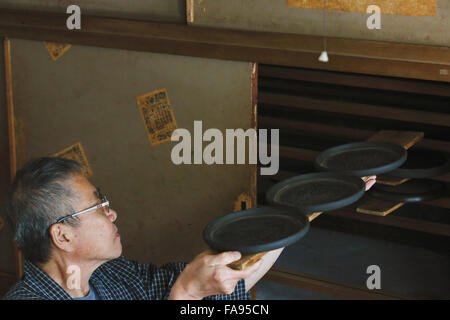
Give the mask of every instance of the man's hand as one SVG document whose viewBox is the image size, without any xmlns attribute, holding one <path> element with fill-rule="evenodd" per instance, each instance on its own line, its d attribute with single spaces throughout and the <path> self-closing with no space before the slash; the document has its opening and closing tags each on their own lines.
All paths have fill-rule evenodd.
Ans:
<svg viewBox="0 0 450 320">
<path fill-rule="evenodd" d="M 261 264 L 260 261 L 242 271 L 233 270 L 227 266 L 229 264 L 240 259 L 242 255 L 238 252 L 224 252 L 216 255 L 212 255 L 205 252 L 199 255 L 190 263 L 186 267 L 176 281 L 171 291 L 169 299 L 181 299 L 185 300 L 196 299 L 202 299 L 208 296 L 220 294 L 231 294 L 234 290 L 238 280 L 247 278 L 258 270 Z"/>
<path fill-rule="evenodd" d="M 375 175 L 373 176 L 368 177 L 366 181 L 365 182 L 365 189 L 366 191 L 370 189 L 376 182 L 376 177 Z"/>
</svg>

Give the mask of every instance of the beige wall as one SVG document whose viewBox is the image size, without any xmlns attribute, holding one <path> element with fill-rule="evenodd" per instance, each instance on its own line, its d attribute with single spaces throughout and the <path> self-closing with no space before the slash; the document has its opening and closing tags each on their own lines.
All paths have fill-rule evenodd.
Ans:
<svg viewBox="0 0 450 320">
<path fill-rule="evenodd" d="M 171 152 L 176 142 L 166 142 L 152 147 L 149 142 L 136 100 L 137 96 L 166 87 L 178 127 L 188 129 L 192 134 L 195 120 L 203 120 L 203 131 L 209 128 L 217 128 L 223 132 L 228 128 L 248 128 L 253 125 L 252 104 L 252 67 L 250 63 L 82 46 L 74 46 L 57 61 L 52 61 L 42 42 L 12 39 L 11 48 L 16 121 L 20 124 L 17 130 L 17 164 L 19 169 L 29 159 L 55 153 L 77 142 L 81 142 L 93 172 L 90 181 L 108 195 L 112 206 L 118 213 L 117 225 L 121 234 L 125 256 L 144 262 L 149 261 L 159 264 L 169 261 L 188 261 L 207 247 L 202 238 L 202 229 L 213 219 L 233 211 L 235 202 L 242 193 L 251 193 L 253 165 L 174 165 L 171 159 Z"/>
<path fill-rule="evenodd" d="M 79 0 L 75 1 L 67 0 L 0 0 L 0 8 L 8 8 L 27 9 L 60 12 L 65 12 L 68 5 L 76 3 L 81 7 L 83 13 L 94 15 L 118 17 L 159 21 L 163 21 L 185 23 L 185 0 L 125 0 Z M 1 42 L 0 47 L 0 144 L 0 216 L 3 218 L 5 214 L 4 209 L 5 193 L 9 183 L 9 153 L 8 130 L 7 115 L 5 99 L 4 69 L 3 50 L 3 38 L 0 38 Z M 6 225 L 0 232 L 0 271 L 7 272 L 14 272 L 16 268 L 14 254 L 12 247 L 12 232 L 10 226 Z"/>
<path fill-rule="evenodd" d="M 194 25 L 261 31 L 278 32 L 313 35 L 323 35 L 323 11 L 321 10 L 287 7 L 286 0 L 194 0 Z M 370 14 L 336 11 L 327 11 L 327 22 L 326 35 L 334 37 L 400 42 L 407 43 L 450 46 L 450 0 L 437 0 L 437 16 L 431 17 L 418 17 L 395 15 L 382 15 L 382 28 L 378 30 L 369 30 L 366 25 L 367 18 Z"/>
</svg>

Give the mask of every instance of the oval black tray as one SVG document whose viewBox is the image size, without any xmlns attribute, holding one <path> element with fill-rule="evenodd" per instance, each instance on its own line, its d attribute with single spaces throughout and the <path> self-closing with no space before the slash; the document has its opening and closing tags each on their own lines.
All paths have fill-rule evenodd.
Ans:
<svg viewBox="0 0 450 320">
<path fill-rule="evenodd" d="M 448 154 L 433 150 L 419 149 L 411 148 L 413 149 L 408 150 L 408 158 L 402 166 L 389 173 L 392 177 L 407 178 L 428 178 L 438 176 L 450 172 L 450 155 Z"/>
<path fill-rule="evenodd" d="M 206 226 L 203 232 L 203 238 L 210 248 L 219 252 L 228 251 L 239 251 L 243 254 L 250 254 L 268 251 L 287 246 L 294 243 L 304 236 L 309 229 L 309 221 L 307 217 L 292 209 L 280 207 L 262 207 L 231 213 L 226 215 L 215 220 Z"/>
<path fill-rule="evenodd" d="M 355 175 L 360 177 L 373 175 L 377 175 L 389 172 L 401 166 L 407 160 L 407 152 L 402 146 L 390 143 L 380 142 L 358 142 L 341 145 L 327 149 L 317 155 L 314 162 L 316 169 L 323 171 L 335 171 L 347 174 Z"/>
<path fill-rule="evenodd" d="M 272 186 L 266 193 L 266 200 L 273 205 L 292 207 L 304 214 L 334 210 L 348 205 L 356 201 L 362 197 L 365 191 L 365 184 L 361 178 L 354 176 L 331 172 L 320 172 L 318 173 L 313 173 L 296 176 L 282 181 Z"/>
<path fill-rule="evenodd" d="M 421 202 L 436 199 L 442 197 L 446 192 L 446 186 L 444 182 L 428 179 L 413 179 L 396 186 L 382 185 L 376 184 L 368 194 L 372 197 L 384 200 L 402 202 Z"/>
</svg>

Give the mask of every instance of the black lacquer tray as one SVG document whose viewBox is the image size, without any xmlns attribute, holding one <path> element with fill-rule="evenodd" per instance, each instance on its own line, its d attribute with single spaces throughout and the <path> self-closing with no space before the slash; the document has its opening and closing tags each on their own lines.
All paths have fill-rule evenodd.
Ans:
<svg viewBox="0 0 450 320">
<path fill-rule="evenodd" d="M 401 146 L 396 144 L 381 142 L 359 142 L 341 145 L 327 149 L 317 155 L 314 164 L 316 168 L 321 171 L 332 171 L 359 176 L 360 177 L 373 175 L 377 175 L 389 172 L 401 166 L 407 160 L 407 151 Z"/>
<path fill-rule="evenodd" d="M 294 243 L 303 237 L 309 229 L 309 221 L 307 217 L 290 208 L 276 207 L 262 207 L 231 213 L 212 221 L 203 231 L 203 238 L 210 248 L 218 252 L 229 251 L 238 251 L 242 254 L 251 254 L 268 251 L 287 246 Z"/>
<path fill-rule="evenodd" d="M 303 214 L 334 210 L 348 205 L 356 201 L 362 197 L 365 191 L 365 184 L 361 178 L 354 176 L 331 172 L 320 172 L 296 176 L 282 181 L 272 186 L 266 193 L 266 199 L 270 204 L 274 205 L 292 207 Z"/>
</svg>

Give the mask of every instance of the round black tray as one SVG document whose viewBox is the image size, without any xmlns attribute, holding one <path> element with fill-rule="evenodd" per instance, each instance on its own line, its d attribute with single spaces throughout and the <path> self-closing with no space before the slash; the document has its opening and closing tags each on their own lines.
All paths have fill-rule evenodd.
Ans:
<svg viewBox="0 0 450 320">
<path fill-rule="evenodd" d="M 262 207 L 231 213 L 212 221 L 203 231 L 203 238 L 210 248 L 219 252 L 228 251 L 238 251 L 242 254 L 251 254 L 273 250 L 293 244 L 305 235 L 309 229 L 309 221 L 307 217 L 292 209 L 280 207 Z"/>
<path fill-rule="evenodd" d="M 377 184 L 367 193 L 372 197 L 384 200 L 402 202 L 418 202 L 436 199 L 442 197 L 446 191 L 446 186 L 444 182 L 428 179 L 413 179 L 396 186 Z"/>
<path fill-rule="evenodd" d="M 357 142 L 336 146 L 326 150 L 317 155 L 314 164 L 317 169 L 323 171 L 336 171 L 347 174 L 355 175 L 360 177 L 373 175 L 377 175 L 389 172 L 401 166 L 407 160 L 407 152 L 402 146 L 390 143 L 380 142 Z"/>
<path fill-rule="evenodd" d="M 388 174 L 392 176 L 402 178 L 428 178 L 444 174 L 450 171 L 450 155 L 448 154 L 433 150 L 419 149 L 411 148 L 413 149 L 408 150 L 408 160 L 401 166 Z"/>
<path fill-rule="evenodd" d="M 361 178 L 354 176 L 331 172 L 320 172 L 318 173 L 313 173 L 296 176 L 282 181 L 272 186 L 266 193 L 266 200 L 271 204 L 292 207 L 302 213 L 310 213 L 328 211 L 340 208 L 348 205 L 356 201 L 362 197 L 365 191 L 365 184 Z"/>
</svg>

